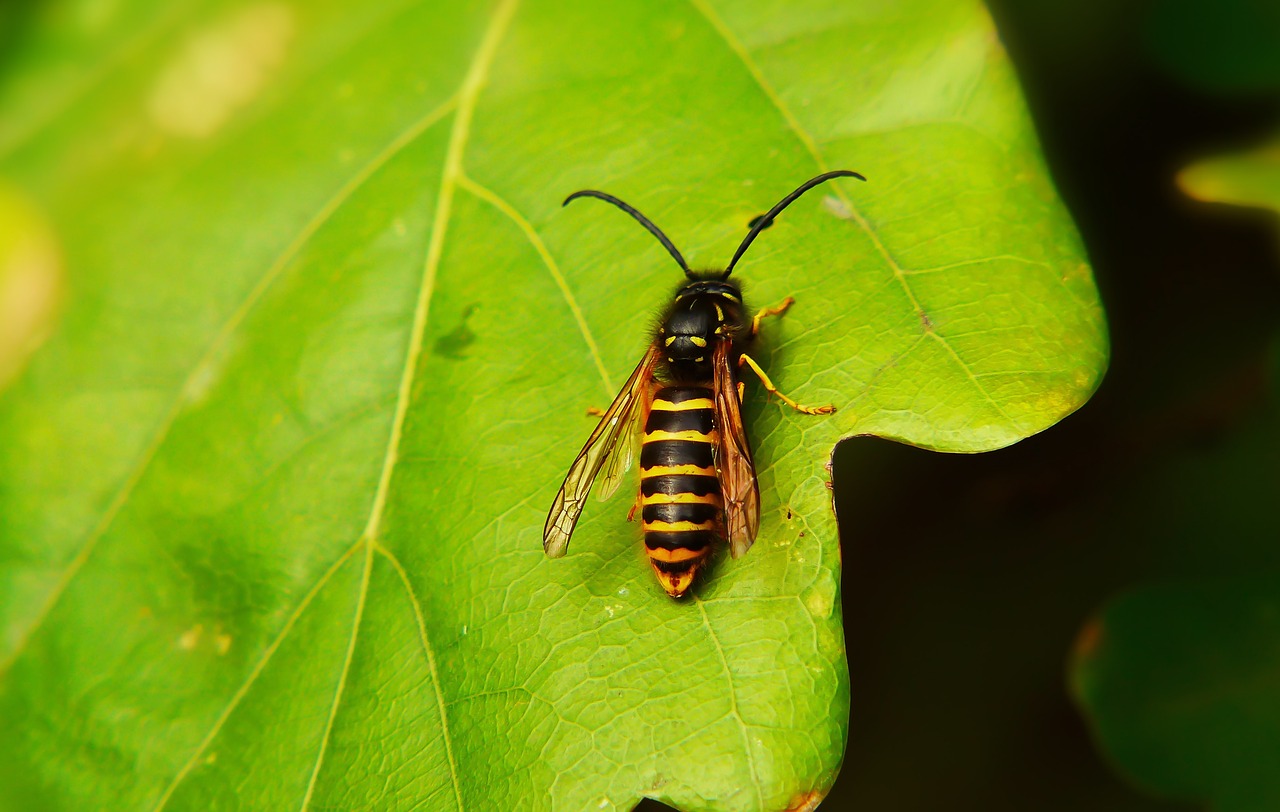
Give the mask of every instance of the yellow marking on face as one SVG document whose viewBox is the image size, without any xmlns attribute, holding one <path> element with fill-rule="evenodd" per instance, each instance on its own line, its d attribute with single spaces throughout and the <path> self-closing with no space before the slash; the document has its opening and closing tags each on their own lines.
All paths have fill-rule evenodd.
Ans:
<svg viewBox="0 0 1280 812">
<path fill-rule="evenodd" d="M 643 436 L 643 443 L 670 440 L 680 440 L 707 443 L 715 442 L 712 435 L 694 430 L 672 432 L 661 430 L 657 430 L 650 432 L 646 432 Z"/>
<path fill-rule="evenodd" d="M 700 550 L 692 550 L 685 548 L 680 548 L 673 550 L 669 550 L 661 548 L 653 549 L 646 548 L 646 552 L 651 559 L 668 563 L 677 563 L 702 557 L 707 554 L 709 547 L 705 547 Z"/>
<path fill-rule="evenodd" d="M 720 295 L 733 301 L 741 303 L 741 299 L 737 296 L 733 294 L 726 291 L 721 291 Z"/>
<path fill-rule="evenodd" d="M 700 504 L 721 505 L 721 496 L 714 492 L 703 495 L 692 493 L 669 494 L 657 493 L 642 497 L 642 505 L 671 504 Z"/>
<path fill-rule="evenodd" d="M 694 359 L 694 362 L 697 363 L 703 362 L 706 358 L 703 356 L 699 356 Z"/>
<path fill-rule="evenodd" d="M 723 310 L 718 303 L 713 303 L 718 319 L 722 323 L 725 319 Z"/>
<path fill-rule="evenodd" d="M 677 403 L 660 399 L 656 399 L 652 402 L 651 409 L 661 411 L 684 411 L 702 409 L 714 409 L 714 402 L 708 398 L 696 398 Z"/>
<path fill-rule="evenodd" d="M 678 336 L 669 336 L 665 338 L 664 345 L 669 346 L 677 340 Z"/>
<path fill-rule="evenodd" d="M 716 520 L 710 520 L 698 523 L 688 521 L 668 522 L 660 521 L 642 522 L 642 529 L 647 532 L 674 532 L 697 531 L 711 531 L 716 529 L 717 525 Z"/>
<path fill-rule="evenodd" d="M 700 347 L 707 347 L 707 340 L 699 336 L 690 336 L 689 339 L 695 346 Z"/>
<path fill-rule="evenodd" d="M 715 467 L 701 467 L 691 464 L 682 464 L 680 465 L 659 465 L 641 469 L 641 479 L 651 478 L 659 476 L 680 475 L 717 476 Z"/>
</svg>

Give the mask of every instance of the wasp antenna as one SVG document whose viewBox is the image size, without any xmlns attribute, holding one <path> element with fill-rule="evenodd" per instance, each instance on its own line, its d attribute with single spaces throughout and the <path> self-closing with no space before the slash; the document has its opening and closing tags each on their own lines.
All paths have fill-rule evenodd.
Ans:
<svg viewBox="0 0 1280 812">
<path fill-rule="evenodd" d="M 561 205 L 566 205 L 573 200 L 582 197 L 593 197 L 612 204 L 630 215 L 655 236 L 682 269 L 687 277 L 691 279 L 696 278 L 683 257 L 667 236 L 651 221 L 637 210 L 618 198 L 603 192 L 588 189 L 578 191 L 568 196 Z"/>
<path fill-rule="evenodd" d="M 818 175 L 806 182 L 782 199 L 765 214 L 752 220 L 750 230 L 737 249 L 720 279 L 727 279 L 736 263 L 745 252 L 759 233 L 773 224 L 774 218 L 793 202 L 810 189 L 822 183 L 837 177 L 851 177 L 866 181 L 865 177 L 856 172 L 848 170 L 835 170 Z"/>
</svg>

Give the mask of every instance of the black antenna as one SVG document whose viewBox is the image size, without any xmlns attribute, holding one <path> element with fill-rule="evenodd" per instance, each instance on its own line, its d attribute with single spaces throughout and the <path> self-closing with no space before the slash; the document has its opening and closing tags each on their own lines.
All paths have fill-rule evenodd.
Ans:
<svg viewBox="0 0 1280 812">
<path fill-rule="evenodd" d="M 691 279 L 697 279 L 676 247 L 657 226 L 637 210 L 614 196 L 595 190 L 588 189 L 576 192 L 568 196 L 561 205 L 566 205 L 573 200 L 580 197 L 594 197 L 615 205 L 635 219 L 657 238 L 682 269 L 687 277 Z"/>
<path fill-rule="evenodd" d="M 751 229 L 743 240 L 720 278 L 727 279 L 735 265 L 759 233 L 773 224 L 774 218 L 793 202 L 810 189 L 828 180 L 838 177 L 852 177 L 865 181 L 865 177 L 855 172 L 847 170 L 837 170 L 821 174 L 807 181 L 776 204 L 765 215 L 752 219 Z"/>
</svg>

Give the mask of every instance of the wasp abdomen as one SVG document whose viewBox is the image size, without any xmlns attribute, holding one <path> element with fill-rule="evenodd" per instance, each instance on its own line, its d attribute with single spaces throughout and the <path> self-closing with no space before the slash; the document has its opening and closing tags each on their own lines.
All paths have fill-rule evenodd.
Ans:
<svg viewBox="0 0 1280 812">
<path fill-rule="evenodd" d="M 669 386 L 656 391 L 644 429 L 640 462 L 643 527 L 647 553 L 663 587 L 671 596 L 680 597 L 689 588 L 699 568 L 704 564 L 721 532 L 722 498 L 715 463 L 715 448 L 718 442 L 712 389 L 704 386 Z"/>
</svg>

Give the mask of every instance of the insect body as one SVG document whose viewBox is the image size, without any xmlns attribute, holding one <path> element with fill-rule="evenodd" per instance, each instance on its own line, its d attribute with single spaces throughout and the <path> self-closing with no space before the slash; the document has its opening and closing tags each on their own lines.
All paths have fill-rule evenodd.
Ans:
<svg viewBox="0 0 1280 812">
<path fill-rule="evenodd" d="M 757 334 L 762 317 L 784 313 L 792 299 L 749 317 L 739 287 L 727 277 L 752 241 L 783 209 L 809 189 L 834 177 L 863 177 L 843 170 L 825 173 L 806 182 L 756 220 L 724 271 L 693 272 L 668 237 L 641 213 L 615 197 L 591 189 L 570 194 L 565 204 L 579 197 L 595 197 L 621 208 L 652 233 L 682 268 L 689 281 L 679 289 L 643 358 L 602 418 L 573 464 L 556 496 L 544 528 L 544 548 L 549 557 L 563 556 L 592 484 L 601 477 L 600 499 L 613 495 L 632 462 L 637 428 L 642 427 L 640 461 L 641 481 L 635 509 L 640 508 L 647 555 L 662 587 L 671 597 L 683 597 L 710 556 L 717 541 L 728 540 L 733 558 L 747 552 L 759 531 L 759 494 L 749 444 L 740 413 L 742 390 L 737 371 L 744 365 L 757 375 L 766 389 L 795 409 L 808 414 L 827 414 L 835 407 L 805 407 L 782 395 L 746 351 Z"/>
</svg>

